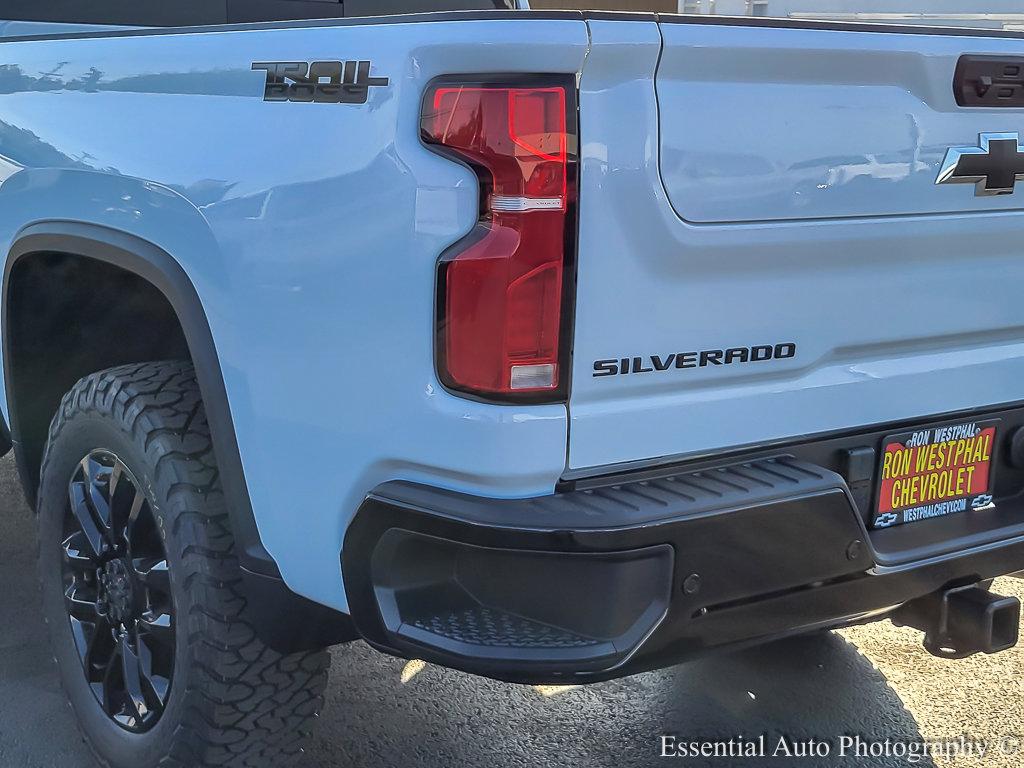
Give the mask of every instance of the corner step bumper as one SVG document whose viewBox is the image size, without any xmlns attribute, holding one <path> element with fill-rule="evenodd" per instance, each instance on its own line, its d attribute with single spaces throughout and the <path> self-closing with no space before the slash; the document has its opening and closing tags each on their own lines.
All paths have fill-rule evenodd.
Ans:
<svg viewBox="0 0 1024 768">
<path fill-rule="evenodd" d="M 937 589 L 960 575 L 982 578 L 1018 570 L 1024 562 L 1024 542 L 990 549 L 968 560 L 954 558 L 883 575 L 872 574 L 877 560 L 869 535 L 843 478 L 830 470 L 786 455 L 530 499 L 487 499 L 401 481 L 382 484 L 365 499 L 345 538 L 342 562 L 353 618 L 362 637 L 380 650 L 514 682 L 589 682 L 663 666 L 719 648 L 835 624 L 882 611 Z"/>
</svg>

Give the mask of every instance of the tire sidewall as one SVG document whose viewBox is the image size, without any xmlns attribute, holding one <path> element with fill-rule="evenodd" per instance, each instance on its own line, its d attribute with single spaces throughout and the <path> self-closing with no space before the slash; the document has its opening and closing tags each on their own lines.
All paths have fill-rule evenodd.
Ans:
<svg viewBox="0 0 1024 768">
<path fill-rule="evenodd" d="M 178 587 L 174 548 L 165 512 L 157 501 L 153 463 L 135 437 L 110 415 L 88 410 L 73 410 L 66 418 L 48 448 L 43 464 L 38 498 L 39 562 L 43 596 L 43 609 L 62 683 L 86 740 L 103 763 L 144 768 L 157 765 L 169 752 L 177 724 L 182 718 L 189 665 L 187 643 L 183 642 L 184 628 L 182 617 L 187 615 L 187 595 Z M 168 562 L 176 625 L 175 661 L 170 692 L 165 710 L 154 727 L 145 733 L 130 733 L 109 717 L 99 704 L 86 680 L 72 634 L 64 603 L 62 569 L 63 526 L 69 503 L 68 486 L 78 463 L 91 452 L 99 449 L 111 451 L 128 467 L 147 496 L 163 540 Z"/>
</svg>

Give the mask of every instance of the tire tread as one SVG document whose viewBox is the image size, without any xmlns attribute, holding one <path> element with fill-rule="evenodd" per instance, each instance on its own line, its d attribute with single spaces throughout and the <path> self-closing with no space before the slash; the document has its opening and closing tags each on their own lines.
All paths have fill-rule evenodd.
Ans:
<svg viewBox="0 0 1024 768">
<path fill-rule="evenodd" d="M 229 518 L 194 369 L 188 361 L 162 361 L 121 366 L 85 376 L 65 395 L 52 422 L 40 474 L 45 478 L 53 446 L 70 419 L 89 414 L 112 420 L 128 432 L 153 469 L 150 493 L 166 526 L 165 542 L 176 550 L 169 553 L 178 569 L 175 587 L 187 593 L 188 615 L 177 612 L 177 627 L 188 638 L 190 667 L 182 717 L 175 729 L 168 754 L 157 763 L 162 768 L 257 768 L 286 765 L 298 755 L 323 702 L 329 659 L 326 649 L 282 656 L 260 641 L 250 619 Z M 100 763 L 112 768 L 95 749 L 84 729 L 82 734 Z"/>
</svg>

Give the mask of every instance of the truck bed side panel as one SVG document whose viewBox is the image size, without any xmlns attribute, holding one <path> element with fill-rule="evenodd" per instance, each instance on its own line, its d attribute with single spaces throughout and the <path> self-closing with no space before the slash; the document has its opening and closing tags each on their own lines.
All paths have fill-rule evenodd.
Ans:
<svg viewBox="0 0 1024 768">
<path fill-rule="evenodd" d="M 424 85 L 437 75 L 461 72 L 579 71 L 589 42 L 583 21 L 495 21 L 360 24 L 13 42 L 0 43 L 0 151 L 14 172 L 0 191 L 0 243 L 9 245 L 21 228 L 39 219 L 69 219 L 104 225 L 149 239 L 179 260 L 204 303 L 220 359 L 253 508 L 263 541 L 291 589 L 322 603 L 346 609 L 338 559 L 346 525 L 368 490 L 388 479 L 407 478 L 502 498 L 551 493 L 565 465 L 566 406 L 496 407 L 453 397 L 436 382 L 433 360 L 434 279 L 438 255 L 472 228 L 478 211 L 476 179 L 466 169 L 427 150 L 419 141 L 418 118 Z M 252 62 L 371 60 L 373 76 L 390 77 L 389 86 L 372 88 L 366 105 L 265 102 L 265 71 L 252 71 Z M 183 231 L 212 232 L 211 246 L 193 250 Z M 181 212 L 183 198 L 192 212 L 186 229 Z"/>
</svg>

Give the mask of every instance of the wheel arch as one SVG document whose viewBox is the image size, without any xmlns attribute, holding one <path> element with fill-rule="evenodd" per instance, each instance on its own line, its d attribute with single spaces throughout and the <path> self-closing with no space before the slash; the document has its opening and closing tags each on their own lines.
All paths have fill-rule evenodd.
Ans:
<svg viewBox="0 0 1024 768">
<path fill-rule="evenodd" d="M 130 273 L 158 292 L 171 308 L 179 325 L 196 373 L 234 534 L 245 590 L 253 615 L 254 626 L 265 643 L 283 654 L 349 641 L 357 636 L 348 617 L 296 594 L 285 585 L 275 561 L 262 544 L 249 497 L 220 362 L 206 314 L 195 287 L 179 263 L 166 251 L 143 238 L 100 225 L 65 221 L 45 221 L 24 227 L 13 240 L 3 272 L 0 332 L 3 355 L 3 373 L 11 436 L 25 491 L 34 508 L 38 482 L 38 466 L 19 444 L 22 436 L 12 351 L 11 290 L 12 276 L 19 264 L 39 254 L 61 254 L 104 264 Z M 0 438 L 9 433 L 4 424 Z"/>
<path fill-rule="evenodd" d="M 7 401 L 11 438 L 29 503 L 34 506 L 38 474 L 37 448 L 25 445 L 26 434 L 22 428 L 16 380 L 11 295 L 12 275 L 24 260 L 43 254 L 62 254 L 119 268 L 149 284 L 167 301 L 179 325 L 196 372 L 237 540 L 241 546 L 240 557 L 245 568 L 268 576 L 281 577 L 276 565 L 261 543 L 252 510 L 220 365 L 211 331 L 201 301 L 191 280 L 177 261 L 160 247 L 137 236 L 96 224 L 60 221 L 45 221 L 26 226 L 15 236 L 5 264 L 2 289 L 2 335 L 4 385 Z"/>
</svg>

